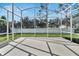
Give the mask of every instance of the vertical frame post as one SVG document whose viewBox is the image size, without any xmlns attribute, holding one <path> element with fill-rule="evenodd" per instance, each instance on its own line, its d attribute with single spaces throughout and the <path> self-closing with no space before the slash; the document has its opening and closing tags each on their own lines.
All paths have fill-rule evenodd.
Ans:
<svg viewBox="0 0 79 59">
<path fill-rule="evenodd" d="M 72 8 L 71 6 L 70 11 L 70 39 L 72 42 L 72 29 L 73 31 L 72 26 L 72 10 L 71 12 Z"/>
<path fill-rule="evenodd" d="M 61 21 L 60 19 L 61 26 L 60 31 L 61 29 L 61 38 L 63 35 L 62 24 L 62 12 L 61 14 Z"/>
<path fill-rule="evenodd" d="M 14 40 L 14 3 L 12 3 L 12 40 Z"/>
<path fill-rule="evenodd" d="M 34 10 L 34 38 L 36 35 L 36 28 L 37 30 L 36 24 L 35 13 L 35 8 Z"/>
<path fill-rule="evenodd" d="M 46 4 L 46 21 L 47 33 L 47 38 L 48 36 L 48 24 L 49 26 L 48 21 L 48 4 Z"/>
<path fill-rule="evenodd" d="M 22 12 L 23 12 L 21 9 L 21 38 L 22 36 L 22 26 L 23 24 L 22 23 L 22 18 L 23 20 L 22 16 Z"/>
<path fill-rule="evenodd" d="M 7 42 L 9 39 L 9 12 L 7 10 Z"/>
</svg>

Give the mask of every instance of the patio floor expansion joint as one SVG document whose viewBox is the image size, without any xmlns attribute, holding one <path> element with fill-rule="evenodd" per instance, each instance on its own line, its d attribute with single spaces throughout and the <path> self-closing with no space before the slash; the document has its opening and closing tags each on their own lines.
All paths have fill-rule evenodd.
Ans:
<svg viewBox="0 0 79 59">
<path fill-rule="evenodd" d="M 59 56 L 59 55 L 52 53 L 51 49 L 47 41 L 46 43 L 47 45 L 51 55 L 52 57 L 54 55 Z"/>
<path fill-rule="evenodd" d="M 41 49 L 38 49 L 38 48 L 27 45 L 20 43 L 21 45 L 26 46 L 37 50 L 47 53 L 51 54 L 50 53 L 50 52 L 45 51 Z M 16 41 L 15 43 L 17 43 Z"/>
<path fill-rule="evenodd" d="M 15 46 L 3 55 L 1 56 L 4 56 L 14 49 L 15 47 L 25 40 L 24 38 L 21 42 L 20 42 Z M 9 43 L 8 45 L 10 45 Z"/>
<path fill-rule="evenodd" d="M 78 56 L 79 56 L 79 54 L 78 54 L 67 46 L 65 45 L 64 44 L 65 47 Z"/>
<path fill-rule="evenodd" d="M 18 49 L 22 51 L 25 51 L 23 52 L 30 54 L 28 56 L 32 55 L 31 54 L 35 56 L 38 56 L 30 52 L 24 50 L 16 46 L 9 44 L 12 46 L 13 46 Z"/>
</svg>

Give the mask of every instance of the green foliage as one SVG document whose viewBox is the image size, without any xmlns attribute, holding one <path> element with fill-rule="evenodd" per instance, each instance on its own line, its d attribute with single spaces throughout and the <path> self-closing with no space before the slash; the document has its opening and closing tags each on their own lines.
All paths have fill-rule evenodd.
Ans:
<svg viewBox="0 0 79 59">
<path fill-rule="evenodd" d="M 5 16 L 1 16 L 1 20 L 2 19 L 6 20 L 6 17 Z"/>
<path fill-rule="evenodd" d="M 5 27 L 6 25 L 5 21 L 4 20 L 0 20 L 0 27 Z"/>
<path fill-rule="evenodd" d="M 59 8 L 63 6 L 63 4 L 61 3 L 59 3 Z"/>
<path fill-rule="evenodd" d="M 75 33 L 79 33 L 79 28 L 76 28 L 75 31 Z"/>
</svg>

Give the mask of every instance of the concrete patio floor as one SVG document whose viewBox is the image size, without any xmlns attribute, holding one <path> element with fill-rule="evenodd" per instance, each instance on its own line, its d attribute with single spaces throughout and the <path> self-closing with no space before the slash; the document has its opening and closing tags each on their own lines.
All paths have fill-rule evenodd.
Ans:
<svg viewBox="0 0 79 59">
<path fill-rule="evenodd" d="M 56 38 L 52 38 L 40 37 L 36 38 L 32 37 L 25 38 L 27 37 L 22 37 L 24 38 L 19 38 L 13 41 L 9 42 L 9 44 L 2 48 L 0 48 L 0 55 L 3 56 L 79 56 L 79 44 L 78 44 L 71 42 L 70 41 L 60 37 Z"/>
</svg>

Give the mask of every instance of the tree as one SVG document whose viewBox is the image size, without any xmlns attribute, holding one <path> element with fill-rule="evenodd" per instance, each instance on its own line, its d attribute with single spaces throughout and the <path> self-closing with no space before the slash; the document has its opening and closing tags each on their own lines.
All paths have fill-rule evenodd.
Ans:
<svg viewBox="0 0 79 59">
<path fill-rule="evenodd" d="M 70 18 L 66 16 L 63 20 L 62 23 L 64 25 L 68 27 L 69 25 L 70 27 Z"/>
<path fill-rule="evenodd" d="M 22 21 L 22 27 L 25 28 L 33 28 L 34 26 L 34 20 L 36 19 L 29 19 L 29 17 L 27 16 L 23 18 Z"/>
<path fill-rule="evenodd" d="M 60 3 L 58 4 L 59 6 L 59 10 L 61 11 L 64 4 Z"/>
<path fill-rule="evenodd" d="M 6 20 L 6 17 L 5 16 L 1 16 L 1 20 L 2 19 Z"/>
<path fill-rule="evenodd" d="M 5 16 L 1 16 L 0 23 L 2 27 L 5 26 L 6 26 L 6 17 Z"/>
<path fill-rule="evenodd" d="M 29 18 L 27 16 L 22 19 L 22 24 L 23 28 L 28 28 L 29 26 Z"/>
<path fill-rule="evenodd" d="M 6 25 L 7 21 L 6 23 L 6 17 L 5 16 L 1 16 L 0 23 L 0 33 L 8 32 L 7 31 L 7 23 Z M 9 34 L 11 31 L 9 26 L 9 28 Z"/>
<path fill-rule="evenodd" d="M 1 16 L 0 22 L 0 26 L 3 27 L 7 26 L 6 25 L 6 17 L 5 16 Z"/>
<path fill-rule="evenodd" d="M 49 23 L 49 27 L 52 27 L 50 28 L 55 27 L 55 24 L 54 19 L 50 19 Z"/>
<path fill-rule="evenodd" d="M 60 25 L 60 19 L 58 18 L 54 19 L 50 19 L 49 23 L 49 27 L 52 27 L 50 28 L 54 27 L 58 28 Z"/>
<path fill-rule="evenodd" d="M 6 17 L 5 16 L 1 16 L 0 23 L 0 32 L 2 33 L 7 31 L 6 28 L 7 27 L 6 24 Z"/>
</svg>

